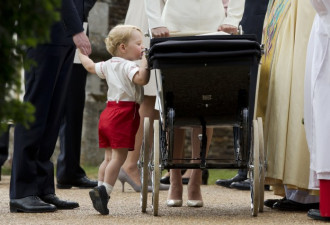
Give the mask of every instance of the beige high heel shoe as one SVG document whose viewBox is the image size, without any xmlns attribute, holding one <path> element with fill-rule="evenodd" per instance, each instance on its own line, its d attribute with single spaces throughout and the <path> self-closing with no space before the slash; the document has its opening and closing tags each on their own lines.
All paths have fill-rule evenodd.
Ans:
<svg viewBox="0 0 330 225">
<path fill-rule="evenodd" d="M 121 167 L 119 174 L 118 175 L 118 179 L 122 184 L 122 192 L 124 192 L 124 186 L 125 182 L 129 184 L 134 190 L 134 191 L 139 192 L 141 192 L 141 187 L 142 189 L 141 185 L 137 185 L 128 175 Z M 152 187 L 150 186 L 148 186 L 148 192 L 151 192 L 152 191 Z"/>
<path fill-rule="evenodd" d="M 187 206 L 190 207 L 203 207 L 203 201 L 201 200 L 187 200 Z"/>
<path fill-rule="evenodd" d="M 168 207 L 181 207 L 182 205 L 182 200 L 176 200 L 168 199 L 166 204 L 167 204 Z"/>
</svg>

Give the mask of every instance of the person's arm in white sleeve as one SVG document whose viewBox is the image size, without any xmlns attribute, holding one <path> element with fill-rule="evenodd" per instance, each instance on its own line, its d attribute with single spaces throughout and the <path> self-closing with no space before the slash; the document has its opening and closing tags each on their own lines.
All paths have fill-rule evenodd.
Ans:
<svg viewBox="0 0 330 225">
<path fill-rule="evenodd" d="M 90 73 L 98 75 L 101 79 L 106 79 L 104 66 L 104 62 L 95 63 L 87 56 L 81 53 L 80 50 L 78 50 L 79 54 L 79 58 L 82 64 L 86 70 Z"/>
<path fill-rule="evenodd" d="M 149 29 L 151 30 L 153 38 L 154 37 L 165 37 L 169 36 L 169 31 L 161 19 L 162 12 L 164 5 L 164 4 L 163 0 L 144 0 L 145 5 L 145 9 L 148 20 Z"/>
<path fill-rule="evenodd" d="M 245 0 L 230 0 L 228 5 L 227 12 L 227 16 L 224 20 L 220 26 L 218 30 L 221 31 L 223 31 L 229 33 L 237 33 L 237 29 L 240 22 L 242 18 L 244 10 L 245 2 Z"/>
<path fill-rule="evenodd" d="M 324 25 L 326 34 L 327 32 L 328 37 L 330 37 L 330 1 L 328 0 L 319 0 L 317 1 L 312 1 L 313 4 L 322 22 L 325 26 Z"/>
<path fill-rule="evenodd" d="M 245 4 L 245 0 L 230 0 L 228 6 L 227 12 L 227 16 L 223 22 L 223 24 L 226 24 L 238 27 L 239 24 L 242 18 L 244 11 Z"/>
</svg>

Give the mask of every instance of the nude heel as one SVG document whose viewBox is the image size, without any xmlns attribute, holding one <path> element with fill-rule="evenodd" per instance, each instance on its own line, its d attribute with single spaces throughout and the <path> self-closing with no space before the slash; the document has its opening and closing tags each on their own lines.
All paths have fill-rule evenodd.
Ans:
<svg viewBox="0 0 330 225">
<path fill-rule="evenodd" d="M 133 191 L 140 192 L 141 190 L 141 185 L 137 185 L 128 175 L 121 167 L 118 177 L 118 178 L 122 184 L 122 190 L 124 193 L 124 183 L 126 182 L 135 190 Z M 152 191 L 152 187 L 150 186 L 148 186 L 148 192 L 151 192 Z"/>
<path fill-rule="evenodd" d="M 123 181 L 119 179 L 122 185 L 122 192 L 124 192 L 124 187 L 125 181 Z"/>
</svg>

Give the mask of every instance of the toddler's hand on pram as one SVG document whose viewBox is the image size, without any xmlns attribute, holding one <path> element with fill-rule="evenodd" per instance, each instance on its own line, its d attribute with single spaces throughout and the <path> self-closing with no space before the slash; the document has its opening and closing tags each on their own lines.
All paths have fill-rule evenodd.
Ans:
<svg viewBox="0 0 330 225">
<path fill-rule="evenodd" d="M 227 33 L 230 34 L 238 34 L 238 28 L 232 25 L 224 24 L 220 26 L 219 25 L 218 31 L 222 31 Z"/>
<path fill-rule="evenodd" d="M 156 38 L 165 37 L 169 37 L 169 31 L 167 27 L 158 27 L 151 29 L 152 37 Z"/>
</svg>

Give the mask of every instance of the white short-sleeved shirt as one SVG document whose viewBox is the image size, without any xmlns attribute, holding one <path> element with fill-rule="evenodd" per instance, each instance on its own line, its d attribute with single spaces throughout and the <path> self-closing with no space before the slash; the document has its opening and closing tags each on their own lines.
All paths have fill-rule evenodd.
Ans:
<svg viewBox="0 0 330 225">
<path fill-rule="evenodd" d="M 108 87 L 107 98 L 108 101 L 133 101 L 141 104 L 143 97 L 143 87 L 139 85 L 133 83 L 133 78 L 135 74 L 139 71 L 138 65 L 134 62 L 118 57 L 114 57 L 104 62 L 100 62 L 95 64 L 95 70 L 97 75 L 102 79 L 106 79 Z"/>
</svg>

